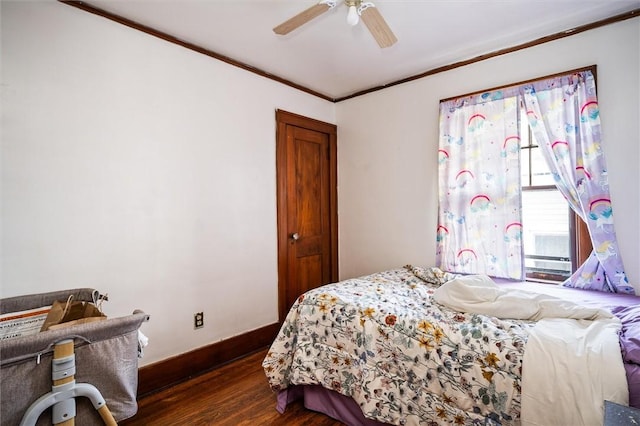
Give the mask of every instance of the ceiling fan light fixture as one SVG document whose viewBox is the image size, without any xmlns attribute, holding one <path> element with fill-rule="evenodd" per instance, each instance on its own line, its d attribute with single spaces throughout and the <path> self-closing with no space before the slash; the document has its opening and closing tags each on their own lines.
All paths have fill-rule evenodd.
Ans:
<svg viewBox="0 0 640 426">
<path fill-rule="evenodd" d="M 397 42 L 397 38 L 373 3 L 361 0 L 340 0 L 348 7 L 347 22 L 350 25 L 355 26 L 362 20 L 373 37 L 381 48 L 385 48 L 390 46 Z M 320 0 L 318 3 L 306 9 L 284 22 L 274 28 L 273 31 L 279 35 L 286 35 L 319 16 L 336 6 L 338 0 Z"/>
<path fill-rule="evenodd" d="M 348 9 L 347 19 L 347 23 L 352 26 L 356 26 L 359 22 L 359 14 L 356 6 L 354 5 L 350 5 Z"/>
</svg>

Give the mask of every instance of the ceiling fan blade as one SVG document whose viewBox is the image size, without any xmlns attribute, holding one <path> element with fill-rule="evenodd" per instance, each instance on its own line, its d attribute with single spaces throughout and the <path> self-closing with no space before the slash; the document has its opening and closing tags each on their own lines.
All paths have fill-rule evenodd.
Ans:
<svg viewBox="0 0 640 426">
<path fill-rule="evenodd" d="M 369 3 L 366 8 L 363 6 L 361 13 L 361 17 L 370 32 L 381 48 L 389 47 L 398 41 L 396 37 L 376 7 Z"/>
<path fill-rule="evenodd" d="M 279 25 L 274 28 L 273 30 L 276 34 L 283 35 L 287 34 L 322 14 L 333 7 L 327 3 L 319 3 L 305 10 Z"/>
</svg>

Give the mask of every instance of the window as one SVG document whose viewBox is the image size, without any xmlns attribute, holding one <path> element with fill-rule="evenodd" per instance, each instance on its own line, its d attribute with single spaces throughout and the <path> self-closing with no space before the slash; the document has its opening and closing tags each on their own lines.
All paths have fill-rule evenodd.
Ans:
<svg viewBox="0 0 640 426">
<path fill-rule="evenodd" d="M 440 104 L 440 137 L 438 154 L 439 188 L 436 265 L 450 272 L 470 274 L 482 273 L 494 277 L 518 280 L 527 279 L 561 282 L 569 279 L 574 286 L 588 288 L 605 285 L 615 286 L 608 281 L 592 280 L 574 272 L 584 265 L 600 264 L 599 258 L 591 257 L 590 237 L 604 233 L 599 227 L 588 230 L 577 215 L 606 220 L 604 207 L 593 213 L 593 197 L 601 197 L 593 174 L 602 170 L 593 156 L 582 155 L 575 150 L 576 138 L 592 147 L 598 144 L 598 132 L 582 131 L 599 125 L 595 96 L 593 72 L 589 69 L 576 71 L 443 100 Z M 571 205 L 579 210 L 574 215 L 564 195 L 572 197 Z M 594 106 L 594 113 L 576 105 Z M 532 133 L 545 144 L 539 146 Z M 547 167 L 547 153 L 553 156 Z M 556 169 L 562 178 L 556 182 Z M 566 110 L 571 117 L 565 119 L 563 115 Z M 563 103 L 569 96 L 572 102 Z"/>
<path fill-rule="evenodd" d="M 527 278 L 536 280 L 563 281 L 571 276 L 577 263 L 575 221 L 580 219 L 573 213 L 565 199 L 555 185 L 554 180 L 540 149 L 531 132 L 527 121 L 523 120 L 521 124 L 521 167 L 523 242 L 525 259 L 525 270 Z"/>
</svg>

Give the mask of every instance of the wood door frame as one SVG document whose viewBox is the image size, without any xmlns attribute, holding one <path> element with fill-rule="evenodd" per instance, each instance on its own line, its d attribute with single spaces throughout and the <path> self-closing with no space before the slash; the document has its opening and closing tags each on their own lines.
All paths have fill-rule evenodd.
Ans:
<svg viewBox="0 0 640 426">
<path fill-rule="evenodd" d="M 337 193 L 337 125 L 331 124 L 282 110 L 276 110 L 276 168 L 277 190 L 277 224 L 278 246 L 278 303 L 279 323 L 283 322 L 290 307 L 286 305 L 284 288 L 286 287 L 288 276 L 288 250 L 289 244 L 287 208 L 287 176 L 286 172 L 287 152 L 286 127 L 290 125 L 327 134 L 329 142 L 329 160 L 330 200 L 329 213 L 331 241 L 331 282 L 338 281 L 338 226 Z"/>
</svg>

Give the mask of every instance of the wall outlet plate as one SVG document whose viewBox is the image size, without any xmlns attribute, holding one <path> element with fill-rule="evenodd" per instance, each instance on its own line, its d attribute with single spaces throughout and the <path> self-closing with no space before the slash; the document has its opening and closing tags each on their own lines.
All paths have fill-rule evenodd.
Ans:
<svg viewBox="0 0 640 426">
<path fill-rule="evenodd" d="M 204 317 L 203 312 L 199 312 L 194 314 L 194 328 L 197 329 L 202 328 L 204 325 Z"/>
</svg>

